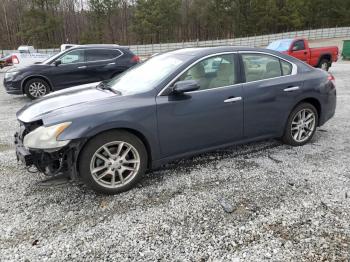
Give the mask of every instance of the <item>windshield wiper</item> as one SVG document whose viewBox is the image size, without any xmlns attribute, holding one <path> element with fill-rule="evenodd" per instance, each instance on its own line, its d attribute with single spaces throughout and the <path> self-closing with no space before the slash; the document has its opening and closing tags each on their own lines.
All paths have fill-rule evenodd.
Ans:
<svg viewBox="0 0 350 262">
<path fill-rule="evenodd" d="M 104 81 L 103 81 L 97 85 L 96 88 L 98 88 L 104 90 L 108 90 L 114 92 L 116 94 L 121 95 L 121 92 L 116 90 L 112 88 Z"/>
</svg>

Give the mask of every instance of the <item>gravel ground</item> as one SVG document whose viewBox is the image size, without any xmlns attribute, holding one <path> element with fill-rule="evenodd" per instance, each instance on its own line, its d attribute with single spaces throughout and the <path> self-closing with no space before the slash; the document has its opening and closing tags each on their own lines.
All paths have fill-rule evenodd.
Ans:
<svg viewBox="0 0 350 262">
<path fill-rule="evenodd" d="M 28 101 L 25 97 L 9 96 L 0 87 L 0 261 L 94 261 L 98 260 L 111 261 L 284 261 L 350 261 L 350 63 L 337 63 L 331 70 L 337 79 L 338 105 L 336 116 L 318 131 L 312 143 L 300 148 L 293 148 L 272 140 L 222 150 L 173 163 L 148 174 L 134 190 L 115 196 L 98 196 L 82 185 L 67 184 L 48 187 L 44 187 L 39 184 L 45 177 L 39 174 L 31 174 L 16 163 L 12 141 L 12 137 L 17 127 L 15 112 Z"/>
</svg>

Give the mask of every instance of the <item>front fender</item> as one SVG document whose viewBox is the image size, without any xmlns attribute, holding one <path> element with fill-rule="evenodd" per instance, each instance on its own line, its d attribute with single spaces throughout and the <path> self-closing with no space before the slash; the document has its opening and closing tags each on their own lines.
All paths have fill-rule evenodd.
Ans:
<svg viewBox="0 0 350 262">
<path fill-rule="evenodd" d="M 24 90 L 25 84 L 28 80 L 36 78 L 39 78 L 45 80 L 49 85 L 51 89 L 52 87 L 53 86 L 51 81 L 50 80 L 50 79 L 45 76 L 38 73 L 37 74 L 27 73 L 23 75 L 22 74 L 21 87 L 21 88 L 24 93 Z"/>
<path fill-rule="evenodd" d="M 89 139 L 105 131 L 116 129 L 127 129 L 141 135 L 141 140 L 146 140 L 148 146 L 151 152 L 152 161 L 160 158 L 160 149 L 157 137 L 157 127 L 155 111 L 155 107 L 148 107 L 141 110 L 134 110 L 125 112 L 124 110 L 98 114 L 93 116 L 85 116 L 72 120 L 72 124 L 59 135 L 58 140 L 70 140 Z"/>
</svg>

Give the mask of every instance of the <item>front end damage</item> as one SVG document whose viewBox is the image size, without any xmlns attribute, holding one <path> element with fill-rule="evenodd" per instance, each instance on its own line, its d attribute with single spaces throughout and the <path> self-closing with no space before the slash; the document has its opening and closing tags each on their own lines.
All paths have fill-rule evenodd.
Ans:
<svg viewBox="0 0 350 262">
<path fill-rule="evenodd" d="M 77 163 L 79 153 L 85 141 L 83 140 L 73 140 L 67 145 L 61 148 L 55 150 L 35 149 L 27 149 L 23 144 L 23 140 L 26 135 L 43 125 L 42 121 L 34 121 L 36 122 L 28 123 L 20 122 L 20 130 L 14 134 L 14 141 L 16 148 L 16 152 L 17 160 L 23 163 L 27 169 L 31 169 L 35 167 L 37 171 L 49 176 L 63 175 L 74 181 L 78 180 Z"/>
</svg>

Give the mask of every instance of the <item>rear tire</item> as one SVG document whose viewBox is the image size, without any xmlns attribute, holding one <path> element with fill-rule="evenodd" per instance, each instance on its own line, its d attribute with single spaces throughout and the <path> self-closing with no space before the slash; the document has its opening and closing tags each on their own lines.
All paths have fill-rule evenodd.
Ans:
<svg viewBox="0 0 350 262">
<path fill-rule="evenodd" d="M 137 136 L 125 131 L 116 131 L 112 130 L 98 135 L 90 140 L 83 149 L 79 157 L 78 165 L 80 175 L 84 183 L 96 192 L 110 195 L 124 192 L 132 188 L 139 180 L 146 171 L 148 158 L 146 149 L 143 143 Z"/>
<path fill-rule="evenodd" d="M 27 96 L 28 97 L 33 100 L 41 97 L 49 93 L 50 92 L 50 88 L 48 83 L 44 80 L 39 78 L 33 78 L 26 82 L 24 89 L 24 92 Z"/>
<path fill-rule="evenodd" d="M 318 113 L 316 109 L 312 104 L 306 103 L 301 103 L 294 108 L 289 117 L 285 129 L 284 134 L 281 140 L 286 144 L 294 146 L 302 146 L 308 143 L 313 137 L 315 133 L 316 129 L 318 125 L 318 117 L 319 119 Z"/>
<path fill-rule="evenodd" d="M 327 59 L 322 59 L 319 64 L 319 68 L 323 70 L 328 71 L 331 65 L 330 61 Z"/>
</svg>

